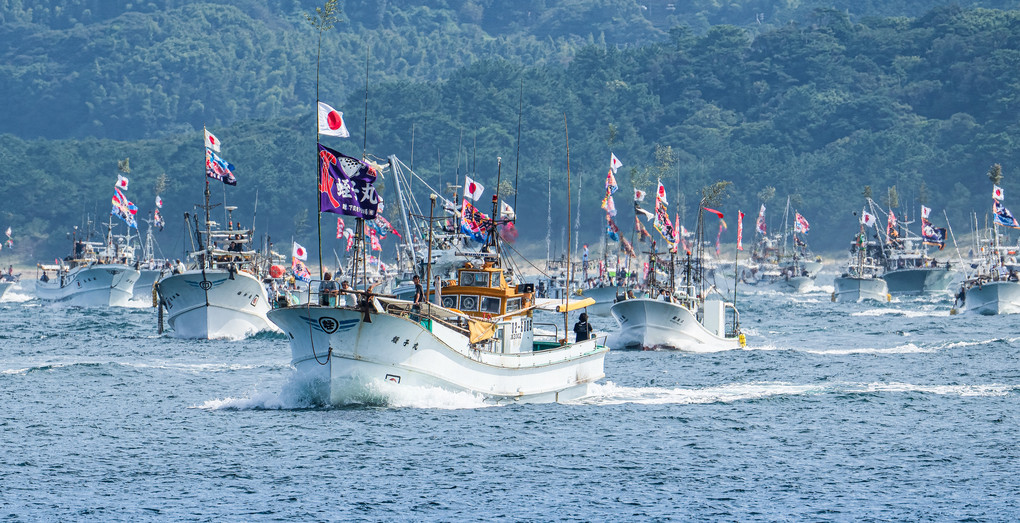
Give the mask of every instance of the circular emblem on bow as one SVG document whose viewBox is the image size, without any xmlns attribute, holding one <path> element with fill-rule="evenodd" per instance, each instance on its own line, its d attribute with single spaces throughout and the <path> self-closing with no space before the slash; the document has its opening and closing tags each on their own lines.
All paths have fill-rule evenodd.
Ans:
<svg viewBox="0 0 1020 523">
<path fill-rule="evenodd" d="M 329 317 L 321 317 L 318 321 L 319 325 L 325 333 L 330 334 L 335 333 L 339 326 L 339 322 L 333 318 Z"/>
<path fill-rule="evenodd" d="M 211 282 L 207 280 L 202 280 L 199 284 L 200 288 L 206 291 L 207 291 L 213 287 L 212 282 Z"/>
</svg>

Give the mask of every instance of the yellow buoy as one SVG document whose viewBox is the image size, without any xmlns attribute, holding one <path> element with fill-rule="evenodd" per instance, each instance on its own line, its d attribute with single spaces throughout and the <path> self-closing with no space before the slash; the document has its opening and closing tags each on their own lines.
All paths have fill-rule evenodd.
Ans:
<svg viewBox="0 0 1020 523">
<path fill-rule="evenodd" d="M 891 302 L 891 294 L 887 293 L 887 302 Z"/>
<path fill-rule="evenodd" d="M 746 339 L 744 334 L 740 333 L 738 337 L 739 343 L 741 348 L 747 347 L 746 346 Z"/>
<path fill-rule="evenodd" d="M 958 310 L 956 308 L 952 308 L 950 312 L 950 315 L 956 315 L 958 314 Z"/>
</svg>

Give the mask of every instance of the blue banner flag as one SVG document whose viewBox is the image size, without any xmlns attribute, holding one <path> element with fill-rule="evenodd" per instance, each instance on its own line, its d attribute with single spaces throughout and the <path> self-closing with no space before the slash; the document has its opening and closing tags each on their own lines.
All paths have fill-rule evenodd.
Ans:
<svg viewBox="0 0 1020 523">
<path fill-rule="evenodd" d="M 318 150 L 319 184 L 319 212 L 326 212 L 363 218 L 367 220 L 375 220 L 381 199 L 373 185 L 377 174 L 374 168 L 365 162 L 345 155 L 320 144 Z"/>
<path fill-rule="evenodd" d="M 228 185 L 236 186 L 236 179 L 233 173 L 234 166 L 225 161 L 210 149 L 206 148 L 206 162 L 207 176 L 211 178 L 219 180 Z"/>
<path fill-rule="evenodd" d="M 1002 226 L 1020 229 L 1020 225 L 1008 209 L 998 201 L 994 199 L 994 223 Z"/>
</svg>

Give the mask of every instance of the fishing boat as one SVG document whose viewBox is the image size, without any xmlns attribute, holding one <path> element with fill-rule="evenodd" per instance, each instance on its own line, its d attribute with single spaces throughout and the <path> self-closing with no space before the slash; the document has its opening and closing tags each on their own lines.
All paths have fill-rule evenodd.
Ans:
<svg viewBox="0 0 1020 523">
<path fill-rule="evenodd" d="M 883 266 L 875 260 L 881 259 L 882 247 L 878 241 L 869 240 L 865 231 L 865 227 L 873 227 L 875 223 L 875 215 L 862 210 L 860 230 L 854 237 L 851 243 L 846 271 L 834 280 L 834 291 L 832 295 L 832 302 L 860 302 L 866 300 L 872 300 L 882 302 L 887 302 L 891 300 L 887 284 L 881 276 Z"/>
<path fill-rule="evenodd" d="M 1001 203 L 1003 195 L 1002 189 L 995 185 L 993 192 L 993 219 L 991 244 L 981 250 L 984 256 L 974 273 L 966 276 L 957 295 L 952 313 L 957 312 L 956 304 L 961 304 L 964 310 L 984 315 L 1013 314 L 1020 313 L 1020 265 L 1015 256 L 1015 247 L 1007 247 L 1002 244 L 998 227 L 1015 228 L 1020 230 L 1020 224 L 1008 209 Z"/>
<path fill-rule="evenodd" d="M 254 230 L 235 223 L 233 218 L 234 206 L 227 206 L 226 228 L 212 220 L 210 214 L 211 209 L 209 179 L 219 179 L 229 185 L 236 185 L 232 166 L 221 160 L 210 147 L 209 134 L 206 130 L 206 162 L 204 224 L 200 224 L 198 215 L 185 214 L 185 223 L 191 234 L 194 248 L 186 255 L 189 263 L 185 270 L 177 270 L 156 283 L 160 318 L 159 329 L 162 333 L 162 316 L 164 309 L 174 337 L 196 339 L 239 339 L 263 331 L 275 329 L 266 316 L 271 306 L 264 280 L 268 278 L 272 259 L 255 249 Z"/>
<path fill-rule="evenodd" d="M 306 379 L 319 384 L 333 403 L 342 402 L 352 390 L 362 390 L 380 382 L 399 387 L 434 387 L 449 391 L 476 394 L 495 402 L 512 401 L 542 402 L 565 401 L 588 395 L 590 385 L 604 376 L 603 365 L 607 348 L 593 339 L 570 343 L 566 337 L 566 315 L 563 332 L 544 337 L 534 332 L 536 303 L 533 284 L 511 282 L 502 264 L 497 229 L 501 219 L 485 219 L 483 224 L 475 223 L 479 213 L 467 205 L 465 219 L 485 229 L 487 239 L 483 263 L 465 261 L 456 271 L 456 277 L 431 289 L 432 272 L 429 265 L 424 281 L 429 299 L 421 303 L 375 294 L 371 288 L 355 290 L 335 297 L 327 286 L 303 306 L 274 308 L 268 317 L 288 335 L 294 367 Z M 356 217 L 354 268 L 364 266 L 357 259 L 364 256 L 365 221 L 375 219 L 379 200 L 365 196 L 374 194 L 375 170 L 368 163 L 345 155 L 319 144 L 319 170 L 326 183 L 320 183 L 319 210 Z M 568 301 L 558 308 L 564 314 L 590 304 L 592 300 Z M 362 190 L 343 195 L 330 188 L 351 186 Z M 428 223 L 432 224 L 436 197 L 432 195 Z M 497 216 L 498 197 L 494 197 L 492 216 Z M 356 302 L 345 298 L 356 295 Z"/>
<path fill-rule="evenodd" d="M 665 193 L 660 181 L 656 204 L 656 227 L 670 245 L 666 282 L 660 282 L 656 268 L 663 253 L 649 252 L 649 275 L 646 284 L 653 297 L 620 300 L 611 307 L 611 312 L 619 326 L 619 331 L 609 336 L 606 343 L 614 349 L 633 350 L 677 350 L 695 352 L 710 352 L 735 349 L 745 346 L 745 339 L 739 328 L 739 314 L 734 304 L 726 300 L 714 285 L 707 285 L 704 264 L 693 262 L 689 252 L 683 276 L 683 283 L 678 292 L 676 288 L 676 246 L 680 244 L 679 231 L 667 226 L 668 214 L 665 210 Z M 703 198 L 696 231 L 697 260 L 702 259 L 705 200 Z M 732 321 L 727 321 L 727 310 L 731 313 Z"/>
<path fill-rule="evenodd" d="M 19 279 L 16 275 L 10 275 L 9 278 L 7 274 L 3 274 L 5 275 L 0 276 L 0 298 L 3 298 L 4 294 L 18 283 Z"/>
<path fill-rule="evenodd" d="M 134 250 L 126 236 L 112 234 L 113 225 L 111 221 L 104 242 L 89 241 L 89 235 L 79 240 L 77 226 L 72 236 L 73 249 L 71 255 L 53 264 L 41 264 L 37 266 L 40 272 L 35 286 L 37 296 L 42 300 L 68 303 L 75 306 L 127 306 L 140 273 L 134 267 Z"/>
<path fill-rule="evenodd" d="M 172 269 L 170 261 L 164 258 L 158 258 L 155 253 L 156 244 L 152 228 L 154 224 L 162 228 L 162 219 L 157 208 L 152 219 L 145 219 L 148 225 L 141 258 L 138 263 L 138 268 L 140 275 L 134 286 L 132 300 L 151 300 L 155 287 L 155 283 L 171 273 Z M 161 205 L 161 200 L 157 198 L 157 205 Z"/>
<path fill-rule="evenodd" d="M 778 289 L 798 293 L 806 292 L 813 287 L 815 279 L 822 266 L 821 260 L 812 254 L 805 237 L 810 228 L 808 221 L 794 209 L 793 227 L 789 227 L 790 209 L 790 197 L 788 197 L 783 221 L 782 234 L 765 234 L 766 226 L 764 218 L 765 207 L 763 203 L 757 221 L 757 240 L 754 246 L 749 260 L 742 272 L 742 282 L 751 285 L 771 285 Z"/>
</svg>

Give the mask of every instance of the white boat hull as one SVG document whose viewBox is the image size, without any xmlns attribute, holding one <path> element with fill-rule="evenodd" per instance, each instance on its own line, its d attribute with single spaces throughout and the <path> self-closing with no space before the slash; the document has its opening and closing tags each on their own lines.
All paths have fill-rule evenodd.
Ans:
<svg viewBox="0 0 1020 523">
<path fill-rule="evenodd" d="M 890 300 L 887 283 L 881 278 L 871 278 L 837 277 L 834 281 L 834 286 L 833 301 L 844 302 L 860 302 L 866 300 L 873 300 L 882 302 L 886 302 Z"/>
<path fill-rule="evenodd" d="M 965 306 L 967 311 L 973 311 L 983 315 L 1012 314 L 1020 313 L 1020 283 L 1007 281 L 994 281 L 970 287 L 965 291 Z"/>
<path fill-rule="evenodd" d="M 620 330 L 609 337 L 607 343 L 612 349 L 651 350 L 677 350 L 695 352 L 713 352 L 741 348 L 740 339 L 719 336 L 705 328 L 687 308 L 677 304 L 649 299 L 632 299 L 617 303 L 611 308 L 611 312 L 620 326 Z"/>
<path fill-rule="evenodd" d="M 166 273 L 160 270 L 141 269 L 139 279 L 134 283 L 132 300 L 141 301 L 151 300 L 153 287 L 156 281 L 162 278 Z"/>
<path fill-rule="evenodd" d="M 48 282 L 36 281 L 36 294 L 42 300 L 66 302 L 73 306 L 126 306 L 132 295 L 132 290 L 140 273 L 126 265 L 114 264 L 94 264 L 96 265 L 76 267 L 62 277 L 54 276 Z"/>
<path fill-rule="evenodd" d="M 920 268 L 893 269 L 883 274 L 883 279 L 887 282 L 890 294 L 920 294 L 942 292 L 947 292 L 955 274 L 947 268 L 918 267 Z"/>
<path fill-rule="evenodd" d="M 235 272 L 232 279 L 230 273 L 223 269 L 211 269 L 206 271 L 194 270 L 166 277 L 157 284 L 160 296 L 168 312 L 168 323 L 175 337 L 194 339 L 240 339 L 258 332 L 273 329 L 266 315 L 270 308 L 265 289 L 261 282 L 246 272 Z"/>
<path fill-rule="evenodd" d="M 811 288 L 813 287 L 814 281 L 813 277 L 803 276 L 796 276 L 784 280 L 783 284 L 788 291 L 799 293 L 807 292 Z"/>
<path fill-rule="evenodd" d="M 568 401 L 587 395 L 589 386 L 604 375 L 604 358 L 608 348 L 597 346 L 594 339 L 560 348 L 531 352 L 499 353 L 473 349 L 466 335 L 436 321 L 429 326 L 403 316 L 372 313 L 370 323 L 363 321 L 363 313 L 359 310 L 312 306 L 274 309 L 268 315 L 291 338 L 292 362 L 305 379 L 317 379 L 328 388 L 331 403 L 344 403 L 353 391 L 361 390 L 375 382 L 385 382 L 402 387 L 435 387 L 454 392 L 467 392 L 481 395 L 490 400 L 540 402 Z M 525 317 L 520 319 L 530 329 L 531 319 Z"/>
<path fill-rule="evenodd" d="M 13 287 L 16 282 L 0 281 L 0 298 L 2 298 L 7 291 L 12 287 Z"/>
</svg>

